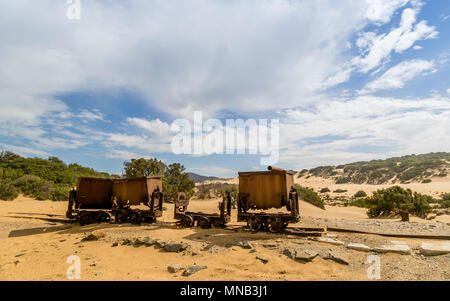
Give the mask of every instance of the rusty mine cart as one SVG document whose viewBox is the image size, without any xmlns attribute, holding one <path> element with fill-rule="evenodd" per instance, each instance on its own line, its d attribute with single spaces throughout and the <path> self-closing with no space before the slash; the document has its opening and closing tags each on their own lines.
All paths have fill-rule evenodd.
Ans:
<svg viewBox="0 0 450 301">
<path fill-rule="evenodd" d="M 136 224 L 143 222 L 152 222 L 156 221 L 156 217 L 162 216 L 163 197 L 162 188 L 162 176 L 153 176 L 151 177 L 145 177 L 129 179 L 112 179 L 92 178 L 82 177 L 78 179 L 77 188 L 70 192 L 68 209 L 66 215 L 68 218 L 77 220 L 82 226 L 96 222 L 109 222 L 113 216 L 115 223 L 124 223 L 128 222 Z M 133 208 L 142 204 L 146 205 L 148 209 Z"/>
<path fill-rule="evenodd" d="M 250 172 L 239 172 L 238 220 L 239 221 L 246 221 L 248 226 L 251 231 L 255 232 L 266 229 L 274 233 L 282 232 L 287 227 L 290 222 L 295 223 L 300 221 L 298 199 L 298 195 L 294 185 L 294 172 L 285 170 L 278 168 L 269 166 L 268 171 Z M 272 208 L 280 209 L 284 207 L 291 213 L 269 213 L 262 211 Z M 256 213 L 255 210 L 261 210 Z"/>
<path fill-rule="evenodd" d="M 219 203 L 220 214 L 210 214 L 199 212 L 190 212 L 186 210 L 189 204 L 189 200 L 186 197 L 185 193 L 180 192 L 175 203 L 174 210 L 174 218 L 179 220 L 179 225 L 185 228 L 192 227 L 196 225 L 204 229 L 209 229 L 213 225 L 217 227 L 224 227 L 231 219 L 231 197 L 229 193 L 224 197 L 222 202 Z"/>
</svg>

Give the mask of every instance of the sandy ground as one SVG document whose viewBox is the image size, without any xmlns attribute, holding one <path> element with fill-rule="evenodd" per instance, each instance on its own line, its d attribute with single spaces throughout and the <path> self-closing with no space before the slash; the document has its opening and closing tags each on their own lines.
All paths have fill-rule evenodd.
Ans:
<svg viewBox="0 0 450 301">
<path fill-rule="evenodd" d="M 443 193 L 450 193 L 450 178 L 446 177 L 446 178 L 433 177 L 431 183 L 390 184 L 375 185 L 365 184 L 334 184 L 332 179 L 326 179 L 324 178 L 311 176 L 307 180 L 305 177 L 299 178 L 295 177 L 295 182 L 303 186 L 310 187 L 317 191 L 323 188 L 327 187 L 332 191 L 328 194 L 332 197 L 341 196 L 345 196 L 349 197 L 354 195 L 357 191 L 362 190 L 369 194 L 379 189 L 384 189 L 396 185 L 407 188 L 420 193 L 438 197 Z M 347 190 L 345 193 L 334 193 L 332 192 L 338 189 Z"/>
<path fill-rule="evenodd" d="M 368 258 L 371 253 L 347 249 L 343 247 L 290 235 L 262 233 L 254 234 L 244 231 L 214 228 L 209 230 L 203 230 L 198 228 L 182 229 L 173 224 L 173 204 L 165 204 L 166 210 L 156 224 L 139 226 L 108 224 L 95 224 L 82 227 L 78 225 L 60 223 L 56 219 L 64 219 L 67 202 L 38 201 L 21 197 L 13 202 L 0 202 L 0 280 L 67 280 L 66 272 L 70 265 L 67 260 L 70 255 L 80 256 L 81 264 L 81 280 L 290 280 L 367 280 Z M 426 258 L 416 252 L 423 240 L 401 238 L 396 240 L 406 243 L 413 249 L 412 255 L 379 254 L 381 262 L 381 280 L 450 280 L 450 254 Z M 380 225 L 364 224 L 375 222 L 368 219 L 364 209 L 351 207 L 327 207 L 325 211 L 301 201 L 300 209 L 304 225 L 326 225 L 332 223 L 349 223 L 359 228 L 367 226 L 377 229 L 389 230 L 389 225 L 399 222 L 390 220 L 385 221 L 377 220 Z M 328 236 L 347 242 L 356 242 L 374 246 L 391 243 L 392 238 L 372 235 L 332 233 L 328 232 Z M 187 248 L 179 253 L 167 252 L 156 245 L 149 246 L 121 245 L 122 241 L 146 237 L 160 241 L 181 243 Z M 435 232 L 450 233 L 450 226 L 438 221 L 411 221 L 405 231 L 415 231 L 431 224 Z M 193 265 L 206 265 L 208 268 L 188 277 L 182 276 L 182 272 L 169 273 L 167 267 L 172 264 Z M 284 250 L 293 248 L 301 251 L 316 252 L 320 254 L 308 263 L 292 259 L 283 254 Z M 189 211 L 217 212 L 217 199 L 192 201 Z M 325 258 L 329 252 L 348 260 L 349 266 Z M 101 233 L 106 236 L 96 241 L 81 241 L 91 233 Z M 44 220 L 22 213 L 42 213 L 55 215 L 42 217 L 56 220 Z M 247 249 L 238 245 L 243 241 L 249 241 L 253 249 Z M 234 209 L 231 221 L 236 220 Z M 232 222 L 235 227 L 243 223 Z M 257 257 L 267 259 L 267 264 Z M 434 244 L 443 243 L 425 240 Z"/>
<path fill-rule="evenodd" d="M 303 177 L 299 178 L 294 175 L 294 183 L 304 186 L 312 188 L 316 191 L 319 191 L 323 188 L 327 187 L 332 191 L 328 193 L 331 197 L 345 196 L 350 197 L 360 190 L 364 191 L 369 195 L 378 189 L 382 189 L 397 185 L 420 193 L 438 197 L 443 193 L 450 193 L 450 176 L 444 177 L 433 177 L 431 183 L 390 184 L 375 185 L 367 184 L 335 184 L 331 178 L 326 178 L 311 176 L 309 178 Z M 239 184 L 238 178 L 229 178 L 231 179 L 205 181 L 206 184 L 215 183 Z M 332 192 L 338 189 L 347 190 L 347 192 L 341 193 L 334 193 Z"/>
</svg>

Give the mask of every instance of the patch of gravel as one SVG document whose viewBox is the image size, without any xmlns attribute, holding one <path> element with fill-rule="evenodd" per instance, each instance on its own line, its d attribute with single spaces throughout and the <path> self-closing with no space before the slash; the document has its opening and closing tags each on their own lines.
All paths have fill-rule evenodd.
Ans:
<svg viewBox="0 0 450 301">
<path fill-rule="evenodd" d="M 325 218 L 303 217 L 303 222 L 310 225 L 317 226 L 323 226 L 349 229 L 354 230 L 372 232 L 380 233 L 401 234 L 430 235 L 450 235 L 450 226 L 444 223 L 410 222 L 404 222 L 393 220 L 378 220 L 374 219 L 362 220 L 349 220 Z"/>
</svg>

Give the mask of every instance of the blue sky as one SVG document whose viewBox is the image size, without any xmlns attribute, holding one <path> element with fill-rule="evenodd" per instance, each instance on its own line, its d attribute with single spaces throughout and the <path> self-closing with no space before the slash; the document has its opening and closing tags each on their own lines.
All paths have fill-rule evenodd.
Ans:
<svg viewBox="0 0 450 301">
<path fill-rule="evenodd" d="M 388 0 L 297 1 L 275 0 L 222 1 L 218 0 L 164 1 L 81 1 L 80 20 L 67 19 L 68 3 L 59 0 L 25 1 L 3 1 L 0 6 L 0 147 L 27 156 L 58 156 L 67 163 L 74 162 L 112 173 L 121 173 L 123 161 L 138 157 L 156 157 L 168 163 L 180 162 L 189 170 L 200 174 L 233 177 L 238 171 L 265 169 L 260 164 L 260 155 L 174 155 L 169 145 L 176 133 L 170 130 L 172 122 L 180 117 L 192 121 L 194 111 L 202 111 L 204 118 L 231 119 L 280 119 L 280 143 L 279 166 L 297 170 L 322 165 L 336 164 L 426 152 L 450 151 L 450 5 L 448 1 Z"/>
</svg>

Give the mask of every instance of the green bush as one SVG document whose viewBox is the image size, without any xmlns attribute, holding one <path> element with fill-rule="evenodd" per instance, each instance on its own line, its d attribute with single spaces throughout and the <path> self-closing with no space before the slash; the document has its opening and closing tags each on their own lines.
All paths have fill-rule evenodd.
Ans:
<svg viewBox="0 0 450 301">
<path fill-rule="evenodd" d="M 352 206 L 363 208 L 366 208 L 367 204 L 366 205 L 366 200 L 362 198 L 359 198 L 359 199 L 351 201 L 349 205 Z"/>
<path fill-rule="evenodd" d="M 16 188 L 12 185 L 10 183 L 0 182 L 0 200 L 3 200 L 8 201 L 13 200 L 18 196 L 18 192 Z"/>
<path fill-rule="evenodd" d="M 356 192 L 354 196 L 356 198 L 367 197 L 367 195 L 365 191 L 361 190 L 357 192 Z"/>
<path fill-rule="evenodd" d="M 424 183 L 430 183 L 433 181 L 430 179 L 425 179 L 421 182 Z"/>
<path fill-rule="evenodd" d="M 70 189 L 69 187 L 61 186 L 56 186 L 50 193 L 50 199 L 53 201 L 68 201 Z"/>
<path fill-rule="evenodd" d="M 398 186 L 394 186 L 389 188 L 378 190 L 370 197 L 365 199 L 366 205 L 368 209 L 367 215 L 372 218 L 392 213 L 398 213 L 401 211 L 406 211 L 417 216 L 424 218 L 431 210 L 429 203 L 432 197 L 414 192 L 414 193 L 409 189 L 404 189 Z"/>
<path fill-rule="evenodd" d="M 330 189 L 327 187 L 323 188 L 320 190 L 320 193 L 325 193 L 330 192 Z"/>
<path fill-rule="evenodd" d="M 70 188 L 75 186 L 78 177 L 120 178 L 119 176 L 95 171 L 95 170 L 75 164 L 66 165 L 63 161 L 56 157 L 49 157 L 48 159 L 34 158 L 25 158 L 7 151 L 2 151 L 0 154 L 0 182 L 5 182 L 11 184 L 7 187 L 5 185 L 2 189 L 6 191 L 5 197 L 6 199 L 8 194 L 12 193 L 9 198 L 20 193 L 41 200 L 45 199 L 60 200 L 67 200 Z"/>
<path fill-rule="evenodd" d="M 446 193 L 441 195 L 441 200 L 439 201 L 440 205 L 440 208 L 450 208 L 450 193 Z"/>
<path fill-rule="evenodd" d="M 312 204 L 313 205 L 318 207 L 322 209 L 325 209 L 324 203 L 320 196 L 312 189 L 295 184 L 295 188 L 297 191 L 299 198 L 300 199 Z"/>
<path fill-rule="evenodd" d="M 341 189 L 337 189 L 332 192 L 337 193 L 343 193 L 347 192 L 347 190 Z"/>
</svg>

